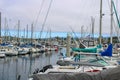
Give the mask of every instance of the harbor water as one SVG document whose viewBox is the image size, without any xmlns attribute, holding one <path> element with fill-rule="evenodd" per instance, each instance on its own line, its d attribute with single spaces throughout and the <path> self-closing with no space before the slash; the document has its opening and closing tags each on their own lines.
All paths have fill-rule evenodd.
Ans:
<svg viewBox="0 0 120 80">
<path fill-rule="evenodd" d="M 52 51 L 53 52 L 39 53 L 35 53 L 30 55 L 14 56 L 10 57 L 0 58 L 0 80 L 19 80 L 17 79 L 22 80 L 28 80 L 28 76 L 34 72 L 36 68 L 42 69 L 42 67 L 43 67 L 50 64 L 55 65 L 59 55 L 59 50 L 58 52 Z"/>
</svg>

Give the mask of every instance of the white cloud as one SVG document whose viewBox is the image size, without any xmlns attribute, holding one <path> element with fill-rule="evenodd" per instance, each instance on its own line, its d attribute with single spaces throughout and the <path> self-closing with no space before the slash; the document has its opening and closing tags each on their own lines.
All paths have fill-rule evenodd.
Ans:
<svg viewBox="0 0 120 80">
<path fill-rule="evenodd" d="M 95 32 L 99 33 L 99 14 L 100 0 L 53 0 L 53 2 L 47 19 L 45 27 L 45 30 L 47 30 L 47 27 L 52 27 L 50 28 L 54 31 L 70 31 L 69 26 L 71 26 L 73 27 L 75 31 L 80 32 L 80 28 L 83 24 L 85 27 L 85 28 L 89 27 L 91 23 L 91 17 L 92 15 L 95 19 Z M 0 0 L 0 9 L 2 13 L 2 18 L 7 17 L 7 18 L 12 20 L 11 23 L 12 24 L 11 28 L 17 24 L 17 21 L 18 19 L 21 20 L 21 27 L 26 27 L 27 23 L 28 24 L 30 25 L 35 19 L 38 14 L 41 4 L 42 0 Z M 105 15 L 103 18 L 103 28 L 102 28 L 104 33 L 108 33 L 111 31 L 109 30 L 110 24 L 110 16 L 109 18 L 110 11 L 108 3 L 109 0 L 103 0 L 103 13 L 105 13 Z M 42 25 L 48 8 L 50 1 L 51 0 L 45 0 L 43 8 L 38 20 L 38 22 L 36 28 L 37 31 L 41 29 L 41 25 Z M 3 22 L 2 25 L 4 24 L 4 21 L 1 22 Z M 117 11 L 120 12 L 120 10 Z M 118 2 L 119 4 L 119 1 Z M 118 6 L 119 8 L 119 5 Z M 52 26 L 49 26 L 50 25 Z"/>
</svg>

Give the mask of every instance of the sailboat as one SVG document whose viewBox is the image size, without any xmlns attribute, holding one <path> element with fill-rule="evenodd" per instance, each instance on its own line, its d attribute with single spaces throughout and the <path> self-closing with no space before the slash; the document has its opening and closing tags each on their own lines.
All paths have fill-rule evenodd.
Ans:
<svg viewBox="0 0 120 80">
<path fill-rule="evenodd" d="M 112 45 L 112 19 L 113 19 L 113 17 L 112 14 L 113 12 L 112 12 L 112 9 L 111 9 L 111 39 L 110 39 L 111 40 L 109 45 L 107 49 L 103 51 L 100 52 L 100 54 L 98 53 L 98 55 L 101 55 L 101 56 L 109 56 L 112 59 L 111 57 L 113 56 L 112 54 L 113 54 L 113 48 L 112 47 L 114 46 Z M 101 35 L 103 34 L 101 32 L 102 32 L 102 0 L 101 0 L 101 3 L 100 3 L 100 36 L 99 36 L 99 44 L 102 45 L 101 38 L 103 37 Z M 73 48 L 73 51 L 77 51 L 80 52 L 79 54 L 81 54 L 82 50 L 84 51 L 85 53 L 82 54 L 93 55 L 93 52 L 92 51 L 94 51 L 94 48 L 90 49 L 88 48 L 87 50 L 85 47 L 84 49 L 80 49 L 80 48 Z M 112 3 L 114 2 L 111 0 L 111 8 L 112 8 Z M 89 52 L 91 51 L 91 53 L 86 53 L 88 51 Z M 94 55 L 96 55 L 95 53 Z M 116 63 L 116 60 L 115 63 Z M 92 49 L 93 49 L 93 50 Z M 86 52 L 85 52 L 86 51 Z M 92 54 L 91 53 L 92 53 Z M 64 59 L 65 60 L 65 59 Z"/>
<path fill-rule="evenodd" d="M 119 56 L 120 50 L 120 43 L 115 43 L 115 44 L 113 48 L 113 54 L 117 54 L 117 56 Z M 120 21 L 118 17 L 117 11 L 113 0 L 112 1 L 112 3 L 115 14 L 117 21 L 118 26 L 117 30 L 118 30 L 119 30 L 120 26 Z M 118 39 L 119 40 L 120 40 L 119 37 L 119 35 L 117 35 Z M 116 31 L 118 32 L 119 32 L 119 31 Z M 118 34 L 120 33 L 116 33 Z"/>
<path fill-rule="evenodd" d="M 40 80 L 44 80 L 45 77 L 51 73 L 52 73 L 51 76 L 55 74 L 56 75 L 55 73 L 61 73 L 57 75 L 61 76 L 59 75 L 62 73 L 66 73 L 64 74 L 69 73 L 79 73 L 88 72 L 86 71 L 90 72 L 94 71 L 94 68 L 93 67 L 99 66 L 101 68 L 98 69 L 97 67 L 97 70 L 101 70 L 105 67 L 103 66 L 111 68 L 116 67 L 116 65 L 114 66 L 110 65 L 108 66 L 104 65 L 100 66 L 97 64 L 96 66 L 95 64 L 97 61 L 103 63 L 103 61 L 107 63 L 107 64 L 111 64 L 108 62 L 107 62 L 99 57 L 94 53 L 94 54 L 96 57 L 96 59 L 89 60 L 85 62 L 77 62 L 71 61 L 73 62 L 69 61 L 67 66 L 53 66 L 49 65 L 44 67 L 44 70 L 38 70 L 40 69 L 36 70 L 35 74 L 36 72 L 37 74 L 38 75 L 33 75 L 32 78 L 36 77 L 37 76 L 41 76 L 38 78 L 43 78 Z M 101 53 L 101 55 L 108 56 L 108 53 L 112 53 L 112 44 L 110 44 L 107 49 L 106 51 L 105 49 L 105 51 Z M 89 55 L 90 57 L 90 53 L 86 53 L 83 55 Z M 92 69 L 90 70 L 88 70 L 90 66 L 92 66 Z M 56 78 L 56 77 L 53 78 L 57 80 L 59 77 Z M 68 56 L 67 57 L 71 56 L 69 55 L 68 54 L 69 50 L 67 53 Z M 71 77 L 67 77 L 67 79 L 70 78 L 71 80 Z M 109 54 L 109 56 L 112 56 L 112 54 Z M 63 61 L 65 61 L 65 58 L 63 58 Z M 81 52 L 78 54 L 81 55 Z M 44 76 L 44 78 L 40 77 L 43 76 Z M 101 45 L 101 41 L 100 39 L 100 43 Z M 60 78 L 60 79 L 61 80 L 63 77 Z M 105 55 L 106 52 L 107 55 Z M 84 67 L 88 66 L 87 67 L 87 68 Z M 101 10 L 100 11 L 102 14 Z M 80 66 L 75 66 L 78 65 Z M 78 76 L 80 76 L 79 74 Z M 102 3 L 102 0 L 101 1 Z M 101 18 L 101 15 L 100 16 Z M 100 21 L 101 23 L 101 20 Z M 101 36 L 100 37 L 101 39 Z M 68 44 L 69 46 L 69 43 Z M 109 51 L 111 52 L 108 52 Z M 74 66 L 71 66 L 72 65 Z"/>
<path fill-rule="evenodd" d="M 34 74 L 33 72 L 34 75 L 33 76 L 37 74 L 41 74 L 39 75 L 45 74 L 49 74 L 64 73 L 76 73 L 91 72 L 95 72 L 103 70 L 103 68 L 107 69 L 113 67 L 111 68 L 116 67 L 116 65 L 114 66 L 110 65 L 110 63 L 108 63 L 101 58 L 97 58 L 93 60 L 94 59 L 89 60 L 91 59 L 84 61 L 86 60 L 81 61 L 83 60 L 77 61 L 79 62 L 71 61 L 66 61 L 65 57 L 64 59 L 59 61 L 59 62 L 56 63 L 59 64 L 54 66 L 50 65 L 44 66 L 43 69 L 39 70 L 40 69 L 35 70 Z M 107 52 L 110 48 L 111 50 L 111 45 L 109 45 L 110 47 L 109 46 Z M 85 58 L 84 56 L 84 59 L 88 59 L 87 57 Z"/>
</svg>

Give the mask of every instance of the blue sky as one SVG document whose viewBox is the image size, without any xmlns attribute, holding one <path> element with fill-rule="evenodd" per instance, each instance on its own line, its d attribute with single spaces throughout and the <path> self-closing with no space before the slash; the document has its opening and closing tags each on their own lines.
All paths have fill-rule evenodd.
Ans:
<svg viewBox="0 0 120 80">
<path fill-rule="evenodd" d="M 100 0 L 53 0 L 47 19 L 45 24 L 44 31 L 48 31 L 50 28 L 52 32 L 71 32 L 70 25 L 74 30 L 76 32 L 80 32 L 81 30 L 81 26 L 84 26 L 84 32 L 90 33 L 91 31 L 91 17 L 92 15 L 95 19 L 95 27 L 94 29 L 96 34 L 100 33 L 99 32 L 99 12 Z M 47 12 L 50 1 L 51 0 L 0 0 L 0 11 L 2 14 L 2 29 L 4 29 L 8 28 L 11 30 L 17 30 L 17 23 L 19 19 L 20 21 L 20 28 L 21 30 L 26 29 L 26 25 L 28 24 L 29 26 L 29 30 L 32 29 L 30 28 L 32 23 L 35 22 L 37 15 L 38 17 L 39 9 L 40 11 L 42 1 L 44 1 L 42 9 L 37 22 L 34 27 L 34 31 L 40 31 Z M 104 34 L 109 34 L 110 32 L 110 0 L 103 0 L 103 13 L 106 15 L 103 17 L 102 32 Z M 118 15 L 120 15 L 120 11 L 118 7 L 120 7 L 120 1 L 118 0 L 114 0 L 117 7 Z M 5 25 L 5 17 L 8 26 L 6 28 Z M 115 16 L 114 14 L 115 25 L 117 25 Z M 113 29 L 114 33 L 116 32 L 115 29 Z"/>
<path fill-rule="evenodd" d="M 72 38 L 73 37 L 81 38 L 81 33 L 77 32 L 73 33 L 74 32 L 50 32 L 52 33 L 48 32 L 43 32 L 43 33 L 41 37 L 41 38 L 45 38 L 56 37 L 65 37 L 63 38 L 67 37 L 67 34 L 70 34 Z M 10 36 L 17 37 L 18 36 L 18 32 L 15 30 L 10 30 L 6 31 L 2 30 L 2 35 Z M 20 31 L 19 36 L 19 37 L 23 38 L 21 37 L 26 38 L 27 34 L 26 32 L 22 31 Z M 40 38 L 40 32 L 38 31 L 39 32 L 34 32 L 33 34 L 33 38 Z M 92 34 L 86 33 L 82 34 L 82 37 L 87 38 L 87 37 L 89 34 L 91 38 L 92 36 Z M 31 31 L 28 31 L 28 38 L 31 38 Z M 105 37 L 109 37 L 111 35 L 107 34 L 104 34 L 101 36 Z M 97 37 L 99 37 L 99 34 L 94 34 L 95 39 Z M 116 35 L 115 33 L 114 35 Z M 51 34 L 51 35 L 50 36 L 50 34 Z"/>
</svg>

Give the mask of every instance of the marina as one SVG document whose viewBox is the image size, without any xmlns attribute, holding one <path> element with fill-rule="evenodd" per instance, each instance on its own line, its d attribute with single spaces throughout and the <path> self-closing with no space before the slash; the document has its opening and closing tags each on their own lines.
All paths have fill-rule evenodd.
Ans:
<svg viewBox="0 0 120 80">
<path fill-rule="evenodd" d="M 120 20 L 119 16 L 120 10 L 119 11 L 120 4 L 119 6 L 120 1 L 118 0 L 87 0 L 46 0 L 17 0 L 19 1 L 11 0 L 12 1 L 1 0 L 0 3 L 0 80 L 120 80 L 120 37 L 119 33 L 120 27 Z"/>
</svg>

